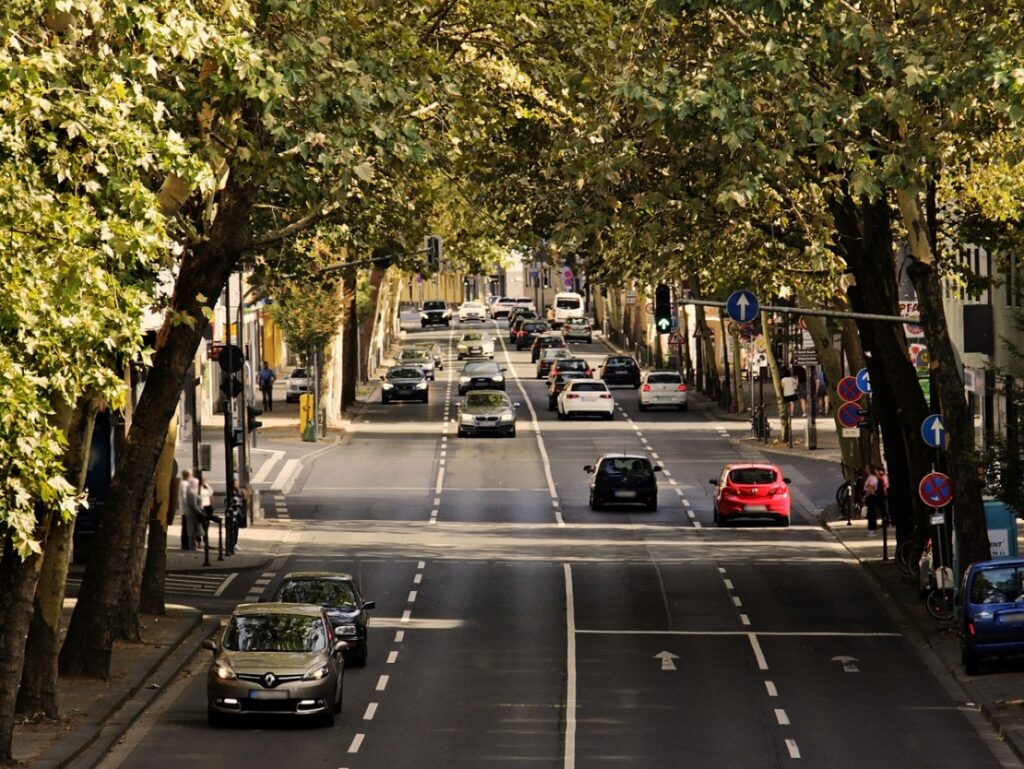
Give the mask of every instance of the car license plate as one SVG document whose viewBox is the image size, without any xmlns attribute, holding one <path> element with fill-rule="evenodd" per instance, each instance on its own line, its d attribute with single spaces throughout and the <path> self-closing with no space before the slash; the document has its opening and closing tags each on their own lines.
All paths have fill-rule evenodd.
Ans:
<svg viewBox="0 0 1024 769">
<path fill-rule="evenodd" d="M 761 512 L 767 512 L 767 507 L 764 505 L 745 505 L 745 511 L 750 513 Z"/>
<path fill-rule="evenodd" d="M 1007 612 L 999 615 L 1000 622 L 1006 624 L 1014 624 L 1024 622 L 1024 612 Z"/>
<path fill-rule="evenodd" d="M 636 498 L 637 492 L 633 490 L 615 490 L 615 498 Z"/>
<path fill-rule="evenodd" d="M 249 695 L 251 699 L 262 700 L 285 700 L 289 699 L 289 692 L 286 690 L 250 690 Z"/>
</svg>

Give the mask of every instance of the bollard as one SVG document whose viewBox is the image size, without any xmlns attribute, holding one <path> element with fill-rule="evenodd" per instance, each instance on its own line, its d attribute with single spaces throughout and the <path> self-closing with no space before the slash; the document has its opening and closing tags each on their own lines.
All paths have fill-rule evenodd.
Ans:
<svg viewBox="0 0 1024 769">
<path fill-rule="evenodd" d="M 218 556 L 217 561 L 224 561 L 223 548 L 223 525 L 222 521 L 218 519 L 217 521 L 218 527 Z"/>
<path fill-rule="evenodd" d="M 887 521 L 883 519 L 882 524 L 882 561 L 888 561 L 888 525 Z"/>
<path fill-rule="evenodd" d="M 203 566 L 211 566 L 210 559 L 209 544 L 208 529 L 204 534 L 203 540 L 204 552 L 204 559 Z"/>
</svg>

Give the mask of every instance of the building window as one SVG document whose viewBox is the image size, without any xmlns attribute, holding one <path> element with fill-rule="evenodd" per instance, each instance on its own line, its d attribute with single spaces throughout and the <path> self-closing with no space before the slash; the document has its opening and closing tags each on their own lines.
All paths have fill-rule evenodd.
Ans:
<svg viewBox="0 0 1024 769">
<path fill-rule="evenodd" d="M 1006 307 L 1020 309 L 1024 308 L 1024 264 L 1018 256 L 1012 255 L 1005 259 L 1004 274 L 1005 301 Z"/>
</svg>

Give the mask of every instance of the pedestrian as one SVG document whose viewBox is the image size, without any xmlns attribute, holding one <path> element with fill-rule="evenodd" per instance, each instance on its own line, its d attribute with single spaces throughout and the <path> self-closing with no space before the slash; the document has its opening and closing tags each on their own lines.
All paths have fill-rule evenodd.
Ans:
<svg viewBox="0 0 1024 769">
<path fill-rule="evenodd" d="M 888 500 L 889 488 L 889 481 L 887 472 L 882 464 L 874 465 L 874 474 L 878 481 L 875 497 L 876 511 L 883 527 L 891 524 Z"/>
<path fill-rule="evenodd" d="M 797 391 L 803 417 L 808 416 L 808 388 L 807 373 L 804 367 L 800 366 L 795 368 L 798 385 Z"/>
<path fill-rule="evenodd" d="M 191 471 L 186 486 L 186 520 L 187 536 L 190 550 L 195 548 L 202 543 L 202 531 L 201 522 L 203 515 L 199 491 L 200 487 L 199 478 Z"/>
<path fill-rule="evenodd" d="M 192 475 L 190 469 L 184 469 L 181 474 L 181 481 L 178 489 L 177 512 L 180 521 L 181 531 L 181 550 L 190 550 L 194 548 L 194 540 L 190 538 L 189 516 L 190 510 L 188 496 L 188 491 Z"/>
<path fill-rule="evenodd" d="M 873 537 L 877 529 L 879 509 L 880 480 L 871 464 L 865 466 L 862 496 L 866 510 L 868 534 Z"/>
<path fill-rule="evenodd" d="M 205 543 L 209 543 L 209 526 L 210 522 L 217 519 L 214 512 L 214 493 L 212 487 L 204 477 L 201 477 L 199 485 L 200 515 L 200 521 L 202 528 L 202 538 Z"/>
<path fill-rule="evenodd" d="M 267 361 L 263 361 L 262 369 L 258 372 L 258 381 L 262 396 L 263 406 L 264 410 L 272 413 L 273 407 L 273 385 L 276 380 L 276 375 L 270 368 Z"/>
<path fill-rule="evenodd" d="M 788 368 L 783 370 L 784 375 L 780 382 L 784 402 L 786 405 L 788 415 L 792 418 L 794 409 L 793 404 L 799 400 L 798 385 L 798 380 Z"/>
<path fill-rule="evenodd" d="M 245 499 L 241 492 L 237 478 L 233 483 L 231 496 L 226 507 L 227 535 L 227 552 L 232 553 L 237 550 L 239 528 L 247 526 Z"/>
<path fill-rule="evenodd" d="M 827 384 L 827 380 L 823 366 L 817 367 L 817 393 L 819 400 L 819 413 L 826 416 L 829 412 L 829 406 Z"/>
</svg>

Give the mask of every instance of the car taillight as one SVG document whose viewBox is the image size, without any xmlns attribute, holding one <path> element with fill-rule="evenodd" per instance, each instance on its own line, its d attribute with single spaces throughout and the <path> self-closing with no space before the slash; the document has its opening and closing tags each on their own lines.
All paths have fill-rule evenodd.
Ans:
<svg viewBox="0 0 1024 769">
<path fill-rule="evenodd" d="M 968 623 L 968 632 L 970 636 L 974 637 L 975 635 L 975 627 L 973 622 L 969 622 L 971 623 Z"/>
<path fill-rule="evenodd" d="M 607 393 L 601 393 L 599 397 L 603 399 L 611 399 L 611 394 Z"/>
<path fill-rule="evenodd" d="M 649 384 L 644 384 L 642 390 L 645 392 L 650 392 L 652 388 Z"/>
<path fill-rule="evenodd" d="M 577 394 L 573 393 L 570 393 L 566 395 L 567 399 L 575 399 L 581 397 Z"/>
<path fill-rule="evenodd" d="M 680 384 L 676 389 L 680 392 L 686 392 L 687 388 L 685 384 Z"/>
</svg>

